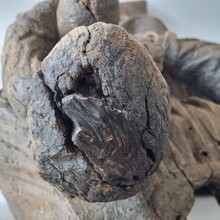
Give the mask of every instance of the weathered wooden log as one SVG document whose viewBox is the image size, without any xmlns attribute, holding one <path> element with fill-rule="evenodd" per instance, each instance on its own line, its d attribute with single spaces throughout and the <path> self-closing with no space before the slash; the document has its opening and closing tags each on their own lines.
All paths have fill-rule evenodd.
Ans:
<svg viewBox="0 0 220 220">
<path fill-rule="evenodd" d="M 138 40 L 142 42 L 147 49 L 150 40 L 153 45 L 151 49 L 156 51 L 157 47 L 158 53 L 162 56 L 156 56 L 154 52 L 152 55 L 157 59 L 160 57 L 164 59 L 163 65 L 163 74 L 165 78 L 168 82 L 174 80 L 175 80 L 175 83 L 171 83 L 172 88 L 171 90 L 177 97 L 182 98 L 190 96 L 198 96 L 202 97 L 207 98 L 217 103 L 220 103 L 220 44 L 203 41 L 196 39 L 178 39 L 175 33 L 167 32 L 165 34 L 161 35 L 153 31 L 153 38 L 152 33 L 148 33 L 138 36 Z M 162 66 L 157 62 L 161 70 L 162 70 Z"/>
<path fill-rule="evenodd" d="M 2 61 L 4 73 L 3 76 L 3 85 L 9 101 L 15 112 L 21 117 L 25 119 L 27 112 L 27 106 L 30 100 L 30 95 L 31 79 L 35 73 L 39 71 L 42 60 L 45 58 L 59 40 L 58 31 L 59 30 L 60 35 L 62 36 L 76 27 L 80 25 L 89 25 L 97 21 L 104 21 L 108 23 L 119 23 L 119 5 L 118 0 L 111 0 L 71 1 L 67 0 L 61 1 L 55 0 L 47 0 L 38 4 L 31 10 L 23 14 L 19 15 L 17 19 L 7 30 L 3 52 Z M 83 11 L 93 18 L 91 21 L 84 17 Z M 58 24 L 58 29 L 57 31 L 57 22 Z"/>
<path fill-rule="evenodd" d="M 109 201 L 126 198 L 134 195 L 139 191 L 144 178 L 152 174 L 157 168 L 162 158 L 162 148 L 168 132 L 170 114 L 169 91 L 167 85 L 147 50 L 134 39 L 122 28 L 116 25 L 97 23 L 88 27 L 80 27 L 67 34 L 53 49 L 42 63 L 42 71 L 33 78 L 32 97 L 28 119 L 32 136 L 31 140 L 39 166 L 41 175 L 44 179 L 56 186 L 62 191 L 72 196 L 79 196 L 89 201 L 98 202 Z M 55 137 L 53 142 L 51 136 Z"/>
<path fill-rule="evenodd" d="M 185 219 L 193 204 L 194 198 L 194 191 L 204 186 L 220 187 L 219 138 L 219 123 L 220 106 L 206 100 L 198 98 L 189 98 L 188 101 L 182 102 L 173 97 L 172 102 L 173 110 L 171 132 L 164 151 L 164 158 L 157 172 L 146 180 L 143 190 L 137 195 L 131 198 L 115 202 L 91 204 L 76 198 L 68 198 L 73 211 L 71 212 L 68 204 L 59 193 L 54 191 L 52 187 L 38 177 L 36 166 L 34 162 L 27 154 L 27 141 L 20 142 L 27 139 L 27 133 L 26 128 L 20 126 L 21 122 L 13 112 L 11 108 L 5 100 L 0 102 L 0 119 L 1 120 L 0 133 L 1 140 L 0 145 L 0 156 L 1 170 L 0 187 L 6 196 L 13 212 L 17 219 L 37 219 L 41 218 L 50 219 L 75 219 L 74 210 L 79 219 L 133 219 L 136 217 L 138 219 Z M 11 138 L 5 139 L 6 133 L 15 139 L 12 143 Z M 24 203 L 30 206 L 31 211 L 24 206 Z M 8 127 L 7 132 L 4 127 Z"/>
<path fill-rule="evenodd" d="M 119 6 L 119 0 L 60 0 L 58 5 L 57 12 L 57 21 L 58 29 L 60 37 L 62 37 L 69 32 L 75 28 L 79 26 L 88 26 L 96 22 L 103 22 L 107 23 L 118 24 L 120 19 Z"/>
<path fill-rule="evenodd" d="M 30 100 L 30 95 L 31 79 L 34 74 L 35 73 L 40 70 L 40 65 L 42 61 L 55 45 L 58 40 L 58 37 L 56 25 L 56 14 L 57 0 L 49 0 L 40 3 L 31 10 L 18 16 L 17 20 L 8 28 L 6 35 L 2 58 L 3 74 L 3 85 L 9 101 L 14 110 L 20 117 L 25 118 L 27 113 L 27 106 Z"/>
<path fill-rule="evenodd" d="M 220 103 L 220 45 L 218 44 L 202 41 L 195 39 L 178 39 L 176 35 L 172 33 L 168 32 L 159 39 L 159 43 L 164 46 L 165 52 L 165 56 L 164 65 L 165 71 L 169 72 L 170 75 L 185 84 L 190 95 L 194 95 L 206 97 L 215 102 Z"/>
<path fill-rule="evenodd" d="M 165 76 L 169 83 L 173 96 L 172 101 L 172 120 L 170 136 L 166 143 L 163 160 L 155 174 L 146 179 L 142 191 L 135 196 L 124 200 L 105 203 L 89 203 L 74 197 L 67 196 L 64 200 L 62 195 L 41 179 L 38 174 L 37 166 L 30 155 L 30 150 L 27 145 L 28 134 L 25 122 L 20 120 L 14 112 L 5 97 L 8 93 L 1 93 L 0 106 L 0 187 L 3 191 L 16 218 L 24 220 L 29 219 L 69 219 L 73 220 L 78 219 L 101 219 L 132 219 L 155 219 L 172 220 L 181 219 L 185 219 L 193 204 L 195 190 L 205 186 L 209 186 L 215 190 L 217 199 L 219 199 L 220 179 L 220 169 L 219 156 L 220 136 L 219 138 L 220 124 L 219 118 L 220 108 L 218 104 L 196 97 L 189 97 L 190 91 L 181 80 L 177 79 L 167 72 L 164 72 Z M 181 85 L 185 89 L 185 95 L 181 94 Z M 152 56 L 155 53 L 153 44 L 151 45 Z M 44 98 L 47 99 L 47 96 L 41 96 L 39 101 Z M 53 126 L 54 120 L 48 120 Z M 57 122 L 58 127 L 63 124 L 61 122 Z M 42 85 L 43 80 L 38 78 L 41 82 Z M 57 100 L 51 99 L 54 103 Z M 51 142 L 54 141 L 51 137 Z"/>
<path fill-rule="evenodd" d="M 124 23 L 125 22 L 131 18 L 136 16 L 145 15 L 147 14 L 147 5 L 145 0 L 142 0 L 144 1 L 121 3 L 120 6 L 120 24 Z"/>
</svg>

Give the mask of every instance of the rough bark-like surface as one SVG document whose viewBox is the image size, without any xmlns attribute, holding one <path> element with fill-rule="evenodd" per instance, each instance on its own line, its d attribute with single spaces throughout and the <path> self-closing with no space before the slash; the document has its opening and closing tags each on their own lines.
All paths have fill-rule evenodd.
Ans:
<svg viewBox="0 0 220 220">
<path fill-rule="evenodd" d="M 119 6 L 119 0 L 60 0 L 57 11 L 57 19 L 59 34 L 61 38 L 66 34 L 71 31 L 75 28 L 79 26 L 88 26 L 96 22 L 103 22 L 107 23 L 118 24 L 120 19 Z"/>
<path fill-rule="evenodd" d="M 80 25 L 89 25 L 97 21 L 103 21 L 107 23 L 113 23 L 117 24 L 119 21 L 119 5 L 118 0 L 111 1 L 96 0 L 68 1 L 48 0 L 38 4 L 31 10 L 23 14 L 19 15 L 14 23 L 10 25 L 7 31 L 6 36 L 2 59 L 3 71 L 3 83 L 8 100 L 16 113 L 25 120 L 27 112 L 27 105 L 29 104 L 30 98 L 31 79 L 36 72 L 40 70 L 40 66 L 42 61 L 52 49 L 59 39 L 57 28 L 57 24 L 62 36 L 76 27 Z M 74 18 L 77 22 L 73 22 Z M 92 18 L 88 18 L 89 15 Z"/>
<path fill-rule="evenodd" d="M 108 201 L 130 197 L 138 192 L 144 178 L 152 174 L 158 166 L 162 158 L 162 147 L 168 130 L 170 113 L 169 98 L 169 93 L 167 85 L 148 52 L 121 27 L 102 23 L 97 23 L 89 27 L 79 27 L 64 37 L 54 48 L 42 64 L 42 72 L 35 76 L 33 82 L 33 96 L 30 108 L 30 135 L 34 134 L 31 140 L 39 166 L 41 175 L 44 179 L 56 186 L 62 191 L 72 196 L 79 196 L 89 201 Z"/>
<path fill-rule="evenodd" d="M 13 213 L 17 220 L 26 220 L 31 219 L 35 220 L 42 219 L 57 220 L 62 219 L 67 220 L 72 219 L 89 220 L 114 219 L 129 220 L 138 219 L 143 220 L 158 219 L 168 220 L 185 219 L 193 204 L 194 198 L 194 191 L 199 188 L 205 186 L 211 186 L 215 189 L 220 189 L 220 165 L 219 138 L 220 120 L 219 122 L 220 107 L 212 102 L 198 98 L 189 98 L 186 102 L 181 102 L 172 97 L 172 121 L 171 132 L 164 151 L 164 158 L 159 168 L 156 173 L 147 179 L 141 192 L 134 197 L 119 201 L 106 203 L 89 203 L 75 198 L 66 200 L 48 184 L 38 176 L 35 164 L 31 158 L 26 154 L 27 142 L 22 140 L 27 140 L 27 135 L 25 126 L 21 126 L 21 122 L 13 112 L 6 100 L 1 99 L 0 104 L 0 119 L 1 123 L 0 130 L 0 187 L 6 196 Z M 11 137 L 15 137 L 13 143 L 9 138 L 5 140 L 6 133 Z M 67 201 L 71 203 L 71 209 Z M 4 131 L 7 126 L 7 132 Z"/>
<path fill-rule="evenodd" d="M 188 95 L 202 96 L 212 100 L 220 104 L 220 45 L 218 44 L 202 41 L 194 39 L 178 39 L 175 34 L 167 32 L 164 36 L 160 37 L 158 41 L 165 49 L 165 59 L 164 66 L 165 70 L 170 76 L 186 87 L 185 91 L 187 90 Z"/>
<path fill-rule="evenodd" d="M 140 15 L 142 16 L 138 16 L 131 18 L 125 22 L 120 25 L 125 28 L 130 34 L 135 35 L 140 35 L 142 36 L 148 33 L 149 32 L 155 32 L 160 35 L 164 34 L 167 30 L 167 29 L 163 23 L 159 20 L 153 17 L 145 15 Z"/>
<path fill-rule="evenodd" d="M 2 59 L 3 71 L 3 83 L 9 102 L 17 114 L 24 118 L 26 117 L 27 108 L 30 98 L 31 77 L 38 71 L 39 71 L 41 62 L 51 50 L 58 40 L 58 36 L 56 28 L 56 12 L 57 0 L 48 0 L 37 5 L 31 10 L 18 16 L 15 22 L 11 25 L 9 27 L 6 34 L 6 39 L 4 47 Z"/>
<path fill-rule="evenodd" d="M 135 2 L 121 3 L 120 6 L 120 24 L 123 23 L 129 19 L 135 16 L 146 15 L 147 11 L 147 6 L 146 1 L 137 1 L 139 2 Z"/>
<path fill-rule="evenodd" d="M 0 95 L 0 187 L 6 197 L 10 207 L 16 220 L 30 220 L 28 219 L 37 220 L 41 219 L 52 220 L 59 219 L 70 220 L 77 220 L 76 214 L 71 209 L 69 204 L 64 200 L 62 195 L 41 179 L 38 173 L 30 151 L 27 146 L 28 140 L 26 125 L 17 116 L 13 111 L 6 99 Z"/>
</svg>

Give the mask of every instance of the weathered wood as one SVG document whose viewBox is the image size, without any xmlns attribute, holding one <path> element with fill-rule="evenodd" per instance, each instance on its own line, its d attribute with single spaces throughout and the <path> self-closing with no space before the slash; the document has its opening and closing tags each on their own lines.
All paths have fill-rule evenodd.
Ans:
<svg viewBox="0 0 220 220">
<path fill-rule="evenodd" d="M 116 25 L 97 23 L 87 28 L 83 27 L 77 28 L 64 37 L 54 48 L 42 63 L 42 72 L 34 77 L 32 91 L 32 101 L 30 105 L 30 113 L 28 119 L 32 136 L 31 140 L 39 165 L 41 176 L 46 180 L 56 186 L 62 191 L 72 196 L 79 196 L 89 201 L 98 202 L 109 201 L 126 198 L 136 194 L 140 189 L 141 184 L 144 178 L 152 174 L 161 162 L 164 140 L 168 132 L 170 113 L 169 93 L 167 85 L 147 50 L 134 39 L 122 28 Z M 59 54 L 65 54 L 62 58 Z M 50 136 L 55 137 L 52 141 Z"/>
<path fill-rule="evenodd" d="M 163 23 L 159 20 L 151 16 L 143 15 L 139 16 L 136 16 L 131 18 L 125 22 L 120 24 L 122 25 L 121 26 L 125 28 L 130 34 L 134 35 L 143 36 L 143 35 L 148 33 L 149 32 L 155 32 L 160 35 L 164 34 L 167 30 L 167 29 Z"/>
<path fill-rule="evenodd" d="M 161 72 L 162 74 L 163 72 L 164 66 L 165 50 L 161 45 L 153 43 L 147 38 L 142 37 L 138 36 L 135 36 L 138 41 L 147 49 L 149 53 L 152 57 L 157 66 Z"/>
<path fill-rule="evenodd" d="M 31 219 L 35 220 L 44 219 L 52 220 L 57 219 L 73 220 L 77 219 L 73 210 L 71 210 L 69 204 L 64 200 L 62 195 L 41 179 L 37 171 L 36 165 L 30 153 L 30 149 L 28 148 L 27 133 L 27 129 L 24 123 L 13 111 L 6 99 L 0 96 L 0 187 L 6 197 L 10 207 L 16 220 L 26 220 Z"/>
<path fill-rule="evenodd" d="M 128 20 L 129 18 L 141 15 L 146 15 L 147 11 L 147 6 L 146 1 L 140 1 L 136 2 L 122 3 L 120 5 L 120 23 L 122 23 Z"/>
<path fill-rule="evenodd" d="M 194 198 L 194 191 L 199 188 L 205 186 L 220 187 L 219 138 L 219 123 L 220 106 L 206 100 L 198 98 L 189 98 L 186 102 L 181 102 L 174 98 L 172 100 L 172 123 L 170 137 L 167 142 L 164 152 L 164 158 L 157 172 L 146 180 L 144 189 L 137 195 L 128 199 L 115 202 L 90 204 L 76 198 L 68 199 L 79 219 L 128 219 L 158 219 L 185 219 L 193 204 Z M 71 213 L 68 207 L 68 203 L 64 202 L 62 197 L 47 184 L 40 179 L 37 173 L 36 166 L 31 158 L 26 155 L 25 151 L 19 150 L 28 146 L 19 141 L 28 137 L 24 133 L 18 125 L 17 133 L 25 135 L 17 137 L 18 144 L 14 145 L 3 140 L 0 144 L 0 149 L 1 153 L 0 186 L 7 197 L 11 208 L 17 219 L 38 219 L 43 216 L 43 219 L 68 219 L 66 213 Z M 4 125 L 7 125 L 13 132 L 15 123 L 11 118 L 18 120 L 17 125 L 20 123 L 8 104 L 3 106 L 1 103 L 0 112 L 1 118 L 0 137 L 2 137 Z M 24 206 L 24 202 L 30 205 L 31 212 Z M 8 112 L 8 119 L 5 119 L 5 112 Z M 72 213 L 70 219 L 74 219 L 74 213 Z M 39 212 L 42 208 L 45 212 Z M 48 217 L 53 213 L 52 218 Z M 17 172 L 19 168 L 19 176 Z"/>
<path fill-rule="evenodd" d="M 25 122 L 20 120 L 13 111 L 5 97 L 7 93 L 1 93 L 0 104 L 0 187 L 3 191 L 16 218 L 24 220 L 29 219 L 65 219 L 83 219 L 88 220 L 115 219 L 130 220 L 137 219 L 144 220 L 149 219 L 162 220 L 170 220 L 185 219 L 193 204 L 195 190 L 205 186 L 211 187 L 219 200 L 220 178 L 220 106 L 210 101 L 197 97 L 188 97 L 194 85 L 188 86 L 181 77 L 176 77 L 167 67 L 167 61 L 177 61 L 183 56 L 184 60 L 179 68 L 182 75 L 184 68 L 194 75 L 195 65 L 186 65 L 194 56 L 199 64 L 198 70 L 201 71 L 200 65 L 205 67 L 210 72 L 199 72 L 203 74 L 212 73 L 217 85 L 218 81 L 217 74 L 219 70 L 218 65 L 218 52 L 214 53 L 211 51 L 217 51 L 209 44 L 199 44 L 199 50 L 194 50 L 198 42 L 193 40 L 187 41 L 180 41 L 174 38 L 175 45 L 169 57 L 167 55 L 167 44 L 160 50 L 161 45 L 156 46 L 146 41 L 145 36 L 142 40 L 154 58 L 158 60 L 158 66 L 162 69 L 162 61 L 165 47 L 166 57 L 164 75 L 168 82 L 173 96 L 171 100 L 172 106 L 172 121 L 170 135 L 166 143 L 163 160 L 155 174 L 147 178 L 141 192 L 130 198 L 118 201 L 105 203 L 88 203 L 76 197 L 69 197 L 65 198 L 50 185 L 45 182 L 39 177 L 37 167 L 30 154 L 30 150 L 27 144 L 28 135 Z M 43 112 L 46 103 L 51 109 L 50 115 L 54 115 L 53 103 L 60 99 L 57 95 L 55 100 L 46 92 L 37 99 Z M 65 131 L 61 121 L 54 120 L 59 116 L 44 118 L 47 129 L 54 126 L 59 127 L 62 138 Z M 56 154 L 53 143 L 57 144 L 58 134 L 49 136 L 51 143 L 42 156 L 47 156 L 48 152 Z M 98 98 L 97 92 L 101 87 L 97 87 L 89 90 L 80 87 L 80 93 L 87 95 L 93 95 Z M 215 68 L 208 68 L 213 66 L 211 57 L 206 58 L 201 51 L 209 51 L 214 57 Z M 63 83 L 56 84 L 55 78 L 55 89 L 60 88 L 62 92 L 73 85 L 69 83 L 66 88 Z M 61 159 L 71 165 L 69 172 L 75 172 L 81 163 L 75 166 L 65 158 Z M 42 78 L 38 78 L 38 88 L 48 90 Z M 61 148 L 65 147 L 64 156 L 73 154 L 72 148 L 66 148 L 66 143 Z M 71 115 L 69 106 L 72 102 L 68 102 L 65 111 Z M 72 104 L 79 108 L 79 101 Z M 40 122 L 45 115 L 38 115 Z M 178 51 L 177 56 L 173 56 L 172 52 Z M 69 100 L 78 98 L 76 94 Z M 207 97 L 213 99 L 212 95 L 206 94 Z M 198 95 L 204 95 L 203 93 L 194 93 Z M 203 84 L 205 88 L 210 85 Z M 9 74 L 17 74 L 9 71 Z M 53 176 L 59 180 L 59 176 Z M 14 107 L 15 112 L 18 109 Z"/>
<path fill-rule="evenodd" d="M 37 4 L 34 8 L 27 12 L 18 16 L 15 22 L 9 26 L 6 35 L 2 59 L 4 73 L 3 74 L 3 85 L 9 101 L 15 112 L 21 117 L 25 119 L 30 98 L 31 78 L 36 72 L 40 70 L 40 66 L 42 61 L 48 54 L 59 40 L 58 29 L 61 37 L 79 25 L 89 25 L 97 21 L 103 21 L 107 23 L 114 23 L 118 24 L 119 20 L 119 4 L 118 0 L 105 0 L 99 1 L 95 0 L 85 1 L 75 1 L 69 0 L 59 1 L 59 5 L 57 6 L 59 0 L 48 0 Z M 84 11 L 91 19 L 87 18 L 83 13 Z"/>
<path fill-rule="evenodd" d="M 103 22 L 107 23 L 118 24 L 120 19 L 119 6 L 119 0 L 60 0 L 57 11 L 57 23 L 60 37 L 62 37 L 66 34 L 71 31 L 75 28 L 81 26 L 88 26 L 96 22 Z"/>
<path fill-rule="evenodd" d="M 40 64 L 45 57 L 51 50 L 58 40 L 58 37 L 56 25 L 56 14 L 57 0 L 49 0 L 40 3 L 31 10 L 23 14 L 19 15 L 15 22 L 8 28 L 6 35 L 2 58 L 3 74 L 3 84 L 8 100 L 16 113 L 23 118 L 26 118 L 27 109 L 30 99 L 30 95 L 31 79 L 34 74 L 35 73 L 40 70 Z"/>
<path fill-rule="evenodd" d="M 187 88 L 188 94 L 191 95 L 202 96 L 214 101 L 215 102 L 220 103 L 220 45 L 218 44 L 202 41 L 195 39 L 178 39 L 176 35 L 172 33 L 168 32 L 159 39 L 159 43 L 164 46 L 165 52 L 165 58 L 164 63 L 165 71 L 169 72 L 172 77 L 182 82 Z"/>
</svg>

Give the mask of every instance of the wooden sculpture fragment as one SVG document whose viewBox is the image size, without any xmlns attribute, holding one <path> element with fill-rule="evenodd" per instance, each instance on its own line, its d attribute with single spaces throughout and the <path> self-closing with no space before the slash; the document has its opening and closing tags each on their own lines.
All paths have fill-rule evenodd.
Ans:
<svg viewBox="0 0 220 220">
<path fill-rule="evenodd" d="M 88 26 L 96 22 L 103 22 L 107 23 L 118 24 L 120 19 L 119 6 L 119 0 L 60 0 L 58 5 L 57 14 L 57 21 L 58 29 L 60 37 L 62 37 L 73 29 L 83 25 Z"/>
<path fill-rule="evenodd" d="M 167 29 L 163 23 L 159 20 L 153 17 L 145 15 L 138 15 L 140 16 L 136 16 L 129 19 L 120 25 L 123 27 L 131 34 L 134 35 L 144 36 L 143 35 L 148 33 L 149 32 L 155 32 L 160 35 L 164 34 L 167 30 Z"/>
<path fill-rule="evenodd" d="M 106 201 L 126 198 L 137 193 L 144 178 L 154 172 L 162 159 L 162 147 L 169 128 L 169 92 L 166 83 L 146 49 L 142 46 L 119 26 L 101 23 L 97 23 L 88 27 L 79 27 L 68 34 L 56 45 L 42 63 L 42 70 L 33 78 L 32 99 L 28 118 L 32 145 L 38 162 L 41 175 L 44 179 L 56 186 L 61 190 L 73 196 L 77 195 L 89 201 Z M 54 137 L 52 141 L 50 136 Z"/>
<path fill-rule="evenodd" d="M 10 103 L 14 110 L 20 117 L 25 118 L 27 113 L 27 109 L 30 99 L 31 80 L 34 73 L 40 70 L 40 66 L 42 61 L 55 45 L 58 40 L 58 37 L 56 25 L 56 14 L 57 0 L 49 0 L 40 3 L 31 10 L 18 16 L 17 20 L 8 28 L 5 41 L 2 58 L 3 74 L 3 84 L 5 92 Z"/>
<path fill-rule="evenodd" d="M 178 39 L 175 34 L 168 32 L 161 21 L 147 23 L 149 17 L 139 16 L 145 11 L 144 2 L 124 4 L 122 8 L 122 20 L 134 15 L 139 15 L 122 24 L 133 36 L 129 35 L 124 29 L 116 25 L 97 23 L 88 27 L 90 23 L 72 30 L 78 23 L 71 19 L 76 15 L 79 22 L 95 22 L 101 17 L 108 23 L 118 23 L 118 1 L 106 1 L 105 10 L 103 14 L 103 3 L 96 5 L 99 1 L 71 1 L 71 9 L 64 14 L 66 1 L 48 0 L 39 4 L 30 11 L 18 17 L 8 30 L 3 54 L 4 90 L 0 92 L 0 187 L 7 199 L 15 218 L 19 220 L 34 219 L 63 220 L 92 220 L 113 219 L 128 220 L 138 219 L 173 220 L 185 220 L 193 205 L 195 190 L 208 186 L 215 194 L 216 198 L 220 200 L 220 146 L 219 65 L 219 45 L 192 39 Z M 169 124 L 169 104 L 168 89 L 159 69 L 170 86 L 172 110 L 170 132 L 163 151 L 163 160 L 161 161 L 163 143 Z M 107 17 L 108 7 L 116 8 L 110 12 L 115 16 Z M 84 20 L 79 14 L 91 16 L 88 20 Z M 66 31 L 67 35 L 60 40 Z M 34 151 L 35 162 L 32 157 Z M 56 188 L 65 193 L 60 193 Z"/>
<path fill-rule="evenodd" d="M 159 39 L 159 44 L 163 45 L 165 50 L 164 67 L 166 72 L 168 72 L 173 77 L 184 84 L 187 88 L 189 95 L 200 96 L 207 98 L 217 103 L 220 103 L 220 45 L 218 44 L 202 41 L 195 39 L 178 39 L 176 35 L 172 33 L 168 32 Z"/>
</svg>

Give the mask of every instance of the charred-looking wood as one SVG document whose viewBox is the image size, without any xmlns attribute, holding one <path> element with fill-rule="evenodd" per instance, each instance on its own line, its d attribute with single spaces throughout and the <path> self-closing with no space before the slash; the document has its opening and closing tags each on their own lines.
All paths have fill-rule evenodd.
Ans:
<svg viewBox="0 0 220 220">
<path fill-rule="evenodd" d="M 124 29 L 116 25 L 100 23 L 87 27 L 78 27 L 64 37 L 60 41 L 42 63 L 42 70 L 33 78 L 32 99 L 29 108 L 28 124 L 30 132 L 30 140 L 42 177 L 62 191 L 71 196 L 78 196 L 92 202 L 102 202 L 122 199 L 135 195 L 140 189 L 144 179 L 156 170 L 162 158 L 162 149 L 169 127 L 170 110 L 169 91 L 166 83 L 147 50 L 127 33 Z"/>
<path fill-rule="evenodd" d="M 119 0 L 60 0 L 57 11 L 57 19 L 58 29 L 60 37 L 62 37 L 69 32 L 75 28 L 81 25 L 88 26 L 96 22 L 103 22 L 107 23 L 118 24 L 120 19 L 119 4 Z"/>
<path fill-rule="evenodd" d="M 63 35 L 80 25 L 90 25 L 97 21 L 103 21 L 109 23 L 113 23 L 117 24 L 119 21 L 119 5 L 118 0 L 93 0 L 69 1 L 47 0 L 38 4 L 31 10 L 18 16 L 16 20 L 8 29 L 6 35 L 2 59 L 3 69 L 3 85 L 8 99 L 13 109 L 21 118 L 25 119 L 27 114 L 27 106 L 30 100 L 31 80 L 34 74 L 40 70 L 40 66 L 42 61 L 48 54 L 59 40 L 59 36 L 58 32 Z"/>
</svg>

